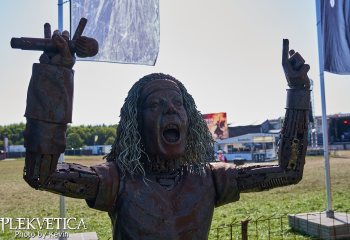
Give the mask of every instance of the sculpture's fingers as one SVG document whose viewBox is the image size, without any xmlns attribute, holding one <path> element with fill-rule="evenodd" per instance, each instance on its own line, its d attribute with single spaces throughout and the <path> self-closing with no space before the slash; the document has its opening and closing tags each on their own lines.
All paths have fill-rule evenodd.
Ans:
<svg viewBox="0 0 350 240">
<path fill-rule="evenodd" d="M 50 62 L 50 58 L 45 52 L 40 56 L 39 61 L 40 63 L 45 64 L 49 64 Z"/>
<path fill-rule="evenodd" d="M 66 41 L 65 40 L 62 36 L 61 33 L 57 30 L 55 30 L 52 37 L 53 42 L 55 43 L 59 50 L 62 50 Z"/>
<path fill-rule="evenodd" d="M 287 39 L 283 39 L 283 43 L 282 56 L 282 65 L 285 66 L 288 61 L 289 44 L 289 40 Z"/>
<path fill-rule="evenodd" d="M 98 42 L 94 39 L 83 36 L 76 39 L 76 44 L 75 46 L 77 51 L 76 52 L 79 57 L 90 57 L 95 56 L 98 52 Z"/>
<path fill-rule="evenodd" d="M 86 37 L 79 37 L 78 39 L 77 37 L 76 43 L 77 55 L 80 57 L 86 57 L 88 53 L 87 42 L 87 41 Z"/>
<path fill-rule="evenodd" d="M 61 56 L 65 58 L 71 58 L 71 54 L 68 46 L 68 42 L 65 40 L 65 36 L 61 34 L 58 30 L 55 30 L 53 34 L 52 39 L 59 51 Z"/>
<path fill-rule="evenodd" d="M 66 30 L 62 32 L 62 37 L 67 41 L 69 41 L 69 37 L 70 35 L 68 31 Z"/>
<path fill-rule="evenodd" d="M 44 38 L 51 38 L 51 27 L 49 23 L 45 23 L 44 26 Z"/>
<path fill-rule="evenodd" d="M 289 52 L 289 56 L 291 56 L 295 54 L 295 52 L 292 48 Z"/>
<path fill-rule="evenodd" d="M 305 61 L 301 55 L 297 52 L 294 52 L 294 50 L 289 51 L 291 54 L 291 52 L 293 53 L 289 60 L 289 61 L 291 64 L 294 70 L 299 71 L 303 65 L 304 65 Z"/>
<path fill-rule="evenodd" d="M 61 34 L 59 30 L 55 30 L 53 33 L 53 35 L 61 35 Z"/>
<path fill-rule="evenodd" d="M 305 61 L 303 57 L 297 52 L 293 54 L 293 58 L 298 62 L 306 63 L 305 62 Z"/>
<path fill-rule="evenodd" d="M 308 64 L 304 64 L 300 70 L 300 73 L 303 75 L 307 75 L 308 71 L 310 70 L 310 66 Z"/>
</svg>

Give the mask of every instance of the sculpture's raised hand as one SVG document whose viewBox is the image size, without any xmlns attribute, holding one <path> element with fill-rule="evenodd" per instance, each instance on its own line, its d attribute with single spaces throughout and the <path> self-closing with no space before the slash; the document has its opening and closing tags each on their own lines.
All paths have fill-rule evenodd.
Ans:
<svg viewBox="0 0 350 240">
<path fill-rule="evenodd" d="M 58 50 L 59 50 L 57 54 L 57 52 L 50 52 L 46 51 L 41 55 L 40 59 L 40 63 L 57 65 L 69 68 L 73 67 L 75 63 L 75 59 L 74 54 L 71 53 L 69 47 L 68 43 L 69 39 L 69 32 L 64 30 L 61 34 L 59 30 L 55 30 L 52 36 L 52 40 Z M 48 23 L 44 25 L 44 36 L 47 40 L 47 38 L 51 38 L 51 31 L 50 26 Z"/>
<path fill-rule="evenodd" d="M 10 43 L 12 48 L 26 50 L 35 50 L 44 51 L 40 58 L 40 63 L 61 66 L 69 68 L 72 68 L 75 62 L 75 54 L 79 57 L 83 58 L 87 57 L 91 57 L 95 56 L 98 52 L 99 47 L 96 39 L 84 36 L 81 36 L 87 22 L 87 19 L 81 18 L 75 32 L 72 40 L 69 40 L 69 32 L 67 31 L 60 32 L 56 30 L 51 39 L 51 28 L 49 23 L 44 24 L 44 39 L 40 38 L 30 38 L 26 37 L 16 38 L 12 38 Z"/>
<path fill-rule="evenodd" d="M 286 113 L 280 135 L 278 155 L 278 165 L 253 165 L 238 167 L 238 174 L 237 181 L 239 192 L 245 192 L 266 189 L 298 183 L 302 178 L 306 155 L 308 130 L 308 120 L 310 105 L 310 81 L 307 75 L 310 67 L 301 56 L 299 53 L 289 49 L 289 43 L 288 39 L 283 39 L 282 62 L 283 69 L 290 88 L 287 90 Z"/>
<path fill-rule="evenodd" d="M 310 87 L 310 81 L 307 75 L 308 72 L 310 68 L 309 64 L 305 64 L 305 60 L 303 58 L 299 53 L 292 50 L 289 51 L 289 40 L 287 39 L 283 39 L 282 62 L 283 69 L 290 88 L 295 89 L 309 89 Z"/>
</svg>

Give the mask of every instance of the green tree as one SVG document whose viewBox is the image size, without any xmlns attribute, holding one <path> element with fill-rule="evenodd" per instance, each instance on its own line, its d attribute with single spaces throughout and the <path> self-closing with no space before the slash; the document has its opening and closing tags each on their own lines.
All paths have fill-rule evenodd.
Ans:
<svg viewBox="0 0 350 240">
<path fill-rule="evenodd" d="M 105 145 L 113 145 L 115 138 L 111 136 L 109 137 L 108 137 L 104 144 Z"/>
<path fill-rule="evenodd" d="M 67 148 L 79 148 L 83 146 L 83 141 L 81 137 L 80 138 L 79 134 L 75 133 L 69 133 L 71 134 L 67 135 Z"/>
<path fill-rule="evenodd" d="M 113 143 L 116 136 L 116 131 L 117 125 L 103 125 L 94 126 L 90 125 L 71 126 L 69 125 L 66 133 L 67 137 L 67 147 L 72 148 L 81 147 L 85 145 L 95 145 L 93 144 L 102 145 L 109 145 Z M 3 140 L 7 136 L 9 145 L 24 145 L 24 140 L 23 133 L 25 129 L 25 123 L 20 123 L 18 124 L 9 124 L 11 125 L 0 126 L 0 148 L 3 148 Z M 94 142 L 95 136 L 99 136 L 97 142 Z"/>
<path fill-rule="evenodd" d="M 18 124 L 13 124 L 2 126 L 0 126 L 0 140 L 2 141 L 2 145 L 3 145 L 3 141 L 6 136 L 7 136 L 9 145 L 22 145 L 24 144 L 24 140 L 23 133 L 25 128 L 25 124 L 24 123 L 20 123 Z"/>
</svg>

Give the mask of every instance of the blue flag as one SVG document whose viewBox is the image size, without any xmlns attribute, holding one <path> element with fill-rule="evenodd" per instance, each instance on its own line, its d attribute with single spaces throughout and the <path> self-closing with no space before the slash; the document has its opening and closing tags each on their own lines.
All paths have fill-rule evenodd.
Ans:
<svg viewBox="0 0 350 240">
<path fill-rule="evenodd" d="M 159 0 L 149 0 L 145 1 L 141 0 L 71 0 L 71 29 L 75 30 L 81 17 L 88 19 L 83 35 L 94 38 L 99 42 L 99 53 L 95 56 L 87 60 L 150 65 L 154 65 L 158 56 L 160 32 L 159 21 Z"/>
<path fill-rule="evenodd" d="M 324 65 L 324 70 L 332 73 L 339 74 L 350 74 L 350 0 L 321 0 L 321 25 L 323 37 Z"/>
</svg>

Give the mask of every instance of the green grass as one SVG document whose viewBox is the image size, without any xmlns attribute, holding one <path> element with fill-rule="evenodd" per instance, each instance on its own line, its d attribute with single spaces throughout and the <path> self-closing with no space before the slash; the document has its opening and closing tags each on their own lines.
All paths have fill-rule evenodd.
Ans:
<svg viewBox="0 0 350 240">
<path fill-rule="evenodd" d="M 215 210 L 212 224 L 212 229 L 219 227 L 228 225 L 248 218 L 252 219 L 249 226 L 255 235 L 255 220 L 259 218 L 263 219 L 274 215 L 277 217 L 292 213 L 320 212 L 325 210 L 326 206 L 324 169 L 323 157 L 307 157 L 303 179 L 299 184 L 273 189 L 269 191 L 241 194 L 240 201 L 220 207 Z M 333 202 L 333 209 L 340 211 L 350 211 L 350 152 L 343 152 L 338 154 L 338 158 L 330 158 L 331 172 L 331 182 Z M 281 239 L 280 232 L 280 224 L 279 219 L 271 222 L 274 226 L 273 231 L 278 233 L 273 239 Z M 267 221 L 263 222 L 259 222 L 261 228 L 258 235 L 267 235 Z M 223 232 L 220 236 L 220 239 L 228 239 L 230 228 L 225 228 L 227 232 Z M 294 234 L 290 232 L 286 232 L 284 238 L 294 239 Z M 216 235 L 216 231 L 212 231 L 210 236 L 213 240 Z M 311 239 L 297 234 L 297 239 Z M 236 232 L 240 232 L 240 228 L 235 227 Z M 287 220 L 282 223 L 287 226 Z"/>
<path fill-rule="evenodd" d="M 229 224 L 239 224 L 232 229 L 234 238 L 239 240 L 240 231 L 239 222 L 248 218 L 252 220 L 248 224 L 250 236 L 255 234 L 255 220 L 259 218 L 266 218 L 273 215 L 280 216 L 289 213 L 299 213 L 325 211 L 326 201 L 324 183 L 323 157 L 307 157 L 303 180 L 297 185 L 284 187 L 262 192 L 241 194 L 240 201 L 220 207 L 215 210 L 209 239 L 216 239 L 218 227 L 222 228 L 218 233 L 219 239 L 229 239 L 230 233 Z M 51 193 L 31 189 L 22 179 L 23 159 L 11 161 L 0 161 L 0 218 L 7 217 L 12 218 L 59 217 L 59 196 Z M 332 184 L 333 208 L 339 211 L 346 211 L 350 209 L 350 152 L 341 152 L 330 159 Z M 107 213 L 102 212 L 88 208 L 84 200 L 66 198 L 67 217 L 83 218 L 87 228 L 83 231 L 96 231 L 100 239 L 111 239 L 111 225 Z M 91 157 L 73 158 L 67 157 L 66 162 L 75 162 L 85 165 L 91 165 L 103 162 L 102 158 Z M 288 230 L 286 218 L 283 218 L 283 229 L 284 239 L 311 239 Z M 280 219 L 270 221 L 272 232 L 277 232 L 277 236 L 271 233 L 271 239 L 281 239 Z M 259 239 L 267 239 L 268 232 L 267 227 L 268 221 L 259 222 Z M 5 233 L 0 232 L 0 239 L 14 239 L 14 234 L 5 228 Z"/>
<path fill-rule="evenodd" d="M 59 195 L 54 194 L 43 191 L 37 191 L 29 187 L 22 178 L 22 171 L 24 162 L 22 158 L 14 161 L 0 161 L 0 217 L 16 218 L 20 217 L 29 218 L 59 217 Z M 100 239 L 112 239 L 111 224 L 107 213 L 91 209 L 87 205 L 84 200 L 70 198 L 66 198 L 66 218 L 73 217 L 79 219 L 83 219 L 87 227 L 86 232 L 96 231 Z M 104 162 L 101 158 L 91 157 L 77 158 L 66 157 L 66 162 L 74 162 L 86 165 L 92 165 Z M 14 239 L 14 234 L 6 230 L 3 235 L 0 228 L 0 239 Z M 75 232 L 81 232 L 81 230 Z M 69 231 L 73 233 L 75 231 Z"/>
</svg>

